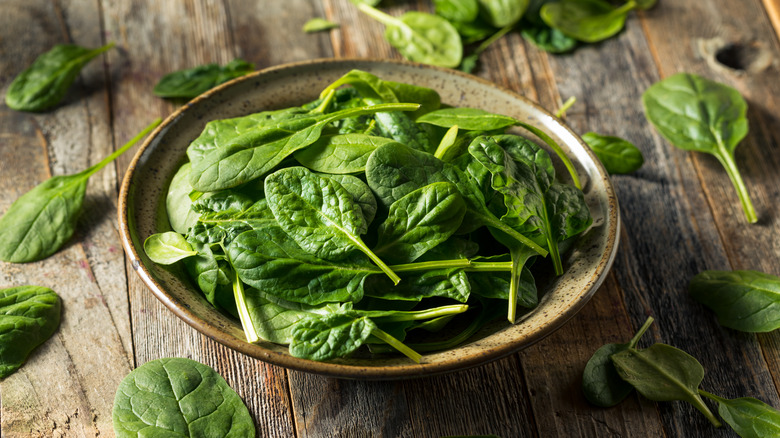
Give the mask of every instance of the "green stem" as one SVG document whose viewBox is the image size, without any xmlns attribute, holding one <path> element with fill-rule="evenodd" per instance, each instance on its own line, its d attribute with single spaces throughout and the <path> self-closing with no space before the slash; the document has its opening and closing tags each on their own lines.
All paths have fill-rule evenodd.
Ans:
<svg viewBox="0 0 780 438">
<path fill-rule="evenodd" d="M 571 161 L 558 144 L 554 140 L 541 130 L 533 126 L 517 120 L 517 124 L 530 131 L 544 141 L 558 156 L 562 161 L 571 176 L 573 182 L 576 187 L 581 190 L 582 186 L 577 173 Z"/>
<path fill-rule="evenodd" d="M 384 323 L 391 322 L 414 321 L 431 319 L 451 315 L 459 314 L 465 312 L 469 306 L 464 304 L 459 305 L 454 305 L 442 306 L 434 308 L 415 311 L 403 311 L 395 312 L 391 315 L 383 316 L 377 314 L 386 313 L 383 311 L 365 311 L 361 313 L 376 321 L 380 321 Z"/>
<path fill-rule="evenodd" d="M 434 154 L 435 158 L 442 159 L 446 153 L 455 143 L 457 137 L 458 131 L 458 125 L 454 125 L 450 127 L 443 137 Z"/>
<path fill-rule="evenodd" d="M 393 26 L 397 27 L 404 28 L 408 27 L 404 22 L 364 3 L 359 3 L 357 6 L 359 10 L 375 19 L 386 26 Z"/>
<path fill-rule="evenodd" d="M 478 55 L 485 51 L 489 46 L 502 37 L 511 30 L 514 26 L 514 24 L 503 27 L 495 33 L 483 41 L 474 51 L 471 55 Z"/>
<path fill-rule="evenodd" d="M 566 114 L 567 111 L 575 104 L 577 100 L 575 96 L 570 96 L 562 105 L 555 114 L 556 117 L 560 118 L 564 118 Z"/>
<path fill-rule="evenodd" d="M 361 241 L 362 242 L 355 242 L 358 246 L 360 250 L 370 258 L 393 282 L 395 286 L 402 280 L 393 270 Z"/>
<path fill-rule="evenodd" d="M 634 348 L 643 335 L 647 331 L 654 321 L 654 317 L 650 316 L 649 315 L 645 322 L 640 328 L 633 338 L 629 341 L 628 348 Z"/>
<path fill-rule="evenodd" d="M 558 243 L 553 240 L 551 234 L 548 234 L 547 237 L 548 246 L 550 257 L 553 263 L 554 268 L 556 275 L 563 275 L 563 270 L 562 263 L 559 250 Z"/>
<path fill-rule="evenodd" d="M 471 262 L 470 266 L 464 269 L 469 272 L 511 272 L 513 263 L 510 261 L 506 262 Z"/>
<path fill-rule="evenodd" d="M 634 0 L 630 0 L 622 6 L 610 13 L 610 15 L 624 15 L 638 7 L 638 5 Z"/>
<path fill-rule="evenodd" d="M 527 237 L 523 235 L 504 223 L 494 216 L 484 215 L 477 213 L 479 216 L 487 226 L 495 228 L 507 234 L 518 242 L 530 248 L 543 257 L 548 256 L 548 251 L 537 244 Z"/>
<path fill-rule="evenodd" d="M 242 281 L 240 279 L 236 272 L 233 284 L 234 297 L 242 326 L 248 343 L 253 343 L 258 342 L 259 338 L 253 324 L 246 304 L 245 293 Z"/>
<path fill-rule="evenodd" d="M 721 145 L 719 145 L 719 154 L 715 154 L 725 169 L 737 193 L 747 220 L 750 223 L 756 223 L 758 219 L 746 186 L 737 167 L 732 154 Z"/>
<path fill-rule="evenodd" d="M 510 284 L 508 302 L 508 309 L 507 318 L 510 323 L 514 324 L 516 319 L 516 310 L 519 291 L 518 292 L 520 278 L 522 269 L 529 256 L 524 257 L 522 265 L 520 259 L 523 253 L 515 248 L 511 248 L 510 251 L 512 259 L 512 268 L 510 272 Z"/>
<path fill-rule="evenodd" d="M 146 136 L 149 132 L 155 128 L 161 123 L 161 119 L 158 118 L 140 132 L 128 142 L 98 163 L 90 167 L 83 172 L 84 176 L 88 178 L 128 150 L 136 143 Z"/>
<path fill-rule="evenodd" d="M 407 272 L 424 271 L 437 269 L 458 268 L 464 268 L 468 267 L 473 263 L 468 259 L 462 258 L 464 259 L 459 259 L 436 261 L 420 262 L 404 264 L 392 265 L 389 267 L 395 272 Z"/>
<path fill-rule="evenodd" d="M 324 98 L 322 102 L 313 110 L 310 112 L 324 114 L 332 101 L 335 94 L 335 90 L 330 90 Z"/>
<path fill-rule="evenodd" d="M 374 328 L 371 333 L 374 336 L 391 346 L 411 359 L 416 363 L 420 363 L 421 357 L 419 353 L 415 351 L 387 333 L 377 328 Z"/>
</svg>

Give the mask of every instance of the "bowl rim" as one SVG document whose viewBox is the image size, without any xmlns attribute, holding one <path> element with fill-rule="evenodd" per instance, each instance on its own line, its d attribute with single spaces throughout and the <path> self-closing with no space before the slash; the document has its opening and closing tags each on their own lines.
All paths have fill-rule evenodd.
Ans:
<svg viewBox="0 0 780 438">
<path fill-rule="evenodd" d="M 415 378 L 459 371 L 485 364 L 507 356 L 540 341 L 561 327 L 585 305 L 603 282 L 616 257 L 621 225 L 617 196 L 606 170 L 590 149 L 570 127 L 541 106 L 520 94 L 482 78 L 451 69 L 401 60 L 366 58 L 319 58 L 282 64 L 262 69 L 226 82 L 196 97 L 173 112 L 149 134 L 136 152 L 126 171 L 119 191 L 118 208 L 118 222 L 121 242 L 132 267 L 152 293 L 175 315 L 200 333 L 235 351 L 271 364 L 295 370 L 313 373 L 329 377 L 368 380 L 389 380 Z M 345 69 L 352 69 L 354 63 L 391 64 L 435 70 L 450 75 L 456 75 L 495 89 L 527 104 L 542 114 L 551 118 L 574 138 L 591 158 L 604 182 L 608 207 L 604 222 L 608 223 L 606 249 L 599 261 L 588 289 L 576 296 L 570 305 L 521 340 L 506 343 L 466 357 L 455 357 L 433 363 L 423 363 L 397 366 L 363 366 L 329 362 L 321 362 L 299 358 L 277 352 L 232 336 L 201 318 L 173 297 L 169 296 L 148 268 L 141 262 L 142 258 L 132 241 L 128 205 L 134 174 L 141 158 L 159 134 L 165 130 L 194 105 L 206 101 L 216 93 L 244 81 L 290 69 L 294 69 L 323 63 L 331 65 L 343 64 Z"/>
</svg>

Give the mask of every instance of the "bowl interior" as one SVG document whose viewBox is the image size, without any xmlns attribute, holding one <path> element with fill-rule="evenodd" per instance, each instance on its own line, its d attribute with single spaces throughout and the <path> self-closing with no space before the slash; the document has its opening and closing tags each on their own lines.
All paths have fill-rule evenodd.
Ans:
<svg viewBox="0 0 780 438">
<path fill-rule="evenodd" d="M 177 315 L 199 331 L 233 349 L 276 365 L 337 377 L 375 379 L 404 378 L 453 371 L 505 356 L 537 341 L 555 330 L 582 307 L 599 286 L 612 263 L 616 249 L 619 224 L 617 201 L 611 184 L 603 168 L 579 138 L 556 118 L 521 96 L 474 77 L 450 70 L 397 62 L 361 60 L 319 60 L 270 68 L 233 81 L 202 95 L 170 116 L 144 143 L 129 168 L 121 189 L 119 217 L 122 240 L 133 267 L 154 294 Z M 360 357 L 343 359 L 325 363 L 295 358 L 288 354 L 287 347 L 265 342 L 250 344 L 246 342 L 239 322 L 214 309 L 179 270 L 161 267 L 150 261 L 143 252 L 143 242 L 150 234 L 170 230 L 164 208 L 168 182 L 186 158 L 185 149 L 200 134 L 206 123 L 212 120 L 240 116 L 259 111 L 287 107 L 314 100 L 322 89 L 351 69 L 368 71 L 384 79 L 417 84 L 438 90 L 444 103 L 454 106 L 479 108 L 521 119 L 541 129 L 558 142 L 577 168 L 593 219 L 592 227 L 581 235 L 563 258 L 565 273 L 560 277 L 551 276 L 537 280 L 541 297 L 538 307 L 521 316 L 516 325 L 500 320 L 484 328 L 467 343 L 453 350 L 423 355 L 422 364 L 414 364 L 402 355 L 371 358 Z"/>
</svg>

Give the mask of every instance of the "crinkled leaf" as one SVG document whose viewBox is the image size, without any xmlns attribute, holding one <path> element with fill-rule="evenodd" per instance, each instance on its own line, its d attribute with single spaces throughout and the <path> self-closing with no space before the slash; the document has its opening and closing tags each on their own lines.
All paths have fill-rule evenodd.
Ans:
<svg viewBox="0 0 780 438">
<path fill-rule="evenodd" d="M 341 357 L 349 354 L 364 344 L 376 326 L 370 319 L 353 312 L 332 314 L 319 318 L 311 318 L 302 320 L 295 325 L 292 330 L 293 339 L 289 346 L 290 354 L 295 357 L 305 358 L 320 361 Z"/>
</svg>

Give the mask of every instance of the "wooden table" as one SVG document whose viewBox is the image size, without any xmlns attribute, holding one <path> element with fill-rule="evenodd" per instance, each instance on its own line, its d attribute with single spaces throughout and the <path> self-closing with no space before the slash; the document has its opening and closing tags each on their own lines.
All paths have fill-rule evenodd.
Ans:
<svg viewBox="0 0 780 438">
<path fill-rule="evenodd" d="M 777 0 L 710 0 L 688 1 L 661 0 L 653 10 L 631 15 L 620 36 L 563 56 L 548 56 L 512 32 L 483 54 L 479 75 L 553 109 L 571 95 L 579 101 L 568 113 L 567 121 L 578 132 L 596 131 L 628 138 L 642 150 L 647 161 L 637 173 L 613 178 L 620 200 L 623 223 L 619 253 L 606 282 L 582 311 L 553 335 L 511 357 L 458 373 L 424 379 L 390 382 L 341 381 L 282 369 L 233 352 L 182 323 L 151 294 L 126 263 L 116 228 L 117 189 L 133 151 L 91 179 L 76 235 L 62 251 L 44 261 L 22 265 L 0 263 L 0 287 L 33 284 L 51 287 L 62 296 L 64 307 L 62 323 L 55 336 L 35 351 L 21 370 L 0 382 L 2 436 L 112 436 L 111 409 L 117 385 L 131 369 L 157 357 L 189 357 L 214 367 L 246 401 L 261 437 L 432 437 L 461 434 L 494 434 L 504 437 L 566 437 L 647 436 L 706 437 L 737 436 L 727 428 L 716 430 L 693 407 L 679 402 L 653 403 L 635 395 L 613 409 L 599 409 L 586 404 L 580 389 L 582 368 L 594 350 L 605 343 L 626 341 L 650 314 L 657 320 L 642 343 L 664 342 L 687 350 L 706 367 L 703 389 L 728 397 L 753 396 L 780 408 L 780 331 L 752 336 L 719 327 L 713 314 L 687 296 L 690 277 L 705 269 L 753 269 L 780 275 L 780 76 L 778 70 L 780 47 L 770 17 L 777 17 Z M 155 118 L 168 116 L 177 106 L 153 96 L 150 89 L 164 73 L 209 62 L 225 63 L 239 56 L 262 68 L 292 61 L 332 57 L 399 58 L 382 37 L 383 27 L 360 13 L 348 0 L 1 0 L 0 5 L 0 90 L 4 93 L 13 77 L 54 44 L 68 42 L 95 47 L 114 40 L 118 47 L 86 67 L 61 105 L 43 114 L 21 113 L 0 105 L 0 213 L 25 192 L 49 176 L 78 172 L 109 154 Z M 761 219 L 748 226 L 727 175 L 714 158 L 673 148 L 646 122 L 640 102 L 641 93 L 657 80 L 681 71 L 697 73 L 735 86 L 749 102 L 750 133 L 735 154 Z M 311 17 L 325 17 L 341 24 L 341 30 L 305 35 L 300 27 Z M 430 1 L 383 1 L 383 8 L 394 14 L 411 9 L 431 10 Z"/>
</svg>

